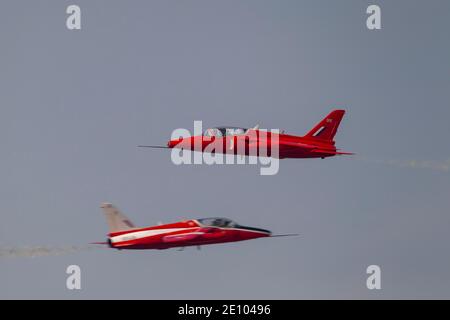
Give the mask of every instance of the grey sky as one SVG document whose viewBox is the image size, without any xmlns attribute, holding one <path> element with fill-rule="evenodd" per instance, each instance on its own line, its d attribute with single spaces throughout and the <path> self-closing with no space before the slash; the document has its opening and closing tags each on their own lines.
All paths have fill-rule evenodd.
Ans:
<svg viewBox="0 0 450 320">
<path fill-rule="evenodd" d="M 450 1 L 301 1 L 295 0 L 165 1 L 2 1 L 0 13 L 0 200 L 0 247 L 84 245 L 89 242 L 105 240 L 107 228 L 99 207 L 104 200 L 114 203 L 137 224 L 143 226 L 186 218 L 222 216 L 279 233 L 300 232 L 301 237 L 266 239 L 194 249 L 130 252 L 101 249 L 63 255 L 31 258 L 0 258 L 0 298 L 289 298 L 450 298 L 449 274 L 450 172 L 399 164 L 413 160 L 449 163 L 450 42 L 449 37 Z M 136 144 L 165 144 L 173 128 L 193 128 L 193 120 L 203 120 L 205 125 L 263 126 L 303 134 L 335 106 L 348 111 L 336 138 L 338 147 L 358 153 L 357 157 L 282 161 L 278 176 L 260 176 L 257 166 L 174 166 L 167 151 L 137 149 Z M 382 31 L 368 31 L 365 25 L 367 5 L 377 2 L 382 8 Z M 82 8 L 82 31 L 70 31 L 65 28 L 66 6 L 76 3 Z M 82 270 L 82 291 L 75 292 L 65 289 L 67 265 L 78 264 Z M 382 268 L 382 291 L 368 291 L 365 286 L 367 265 L 376 264 Z"/>
</svg>

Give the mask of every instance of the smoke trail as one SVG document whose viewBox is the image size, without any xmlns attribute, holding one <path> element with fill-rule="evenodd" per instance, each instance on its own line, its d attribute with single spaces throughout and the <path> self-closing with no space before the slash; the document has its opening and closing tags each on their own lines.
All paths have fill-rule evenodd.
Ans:
<svg viewBox="0 0 450 320">
<path fill-rule="evenodd" d="M 362 161 L 378 164 L 385 165 L 393 166 L 402 168 L 419 169 L 426 169 L 443 172 L 450 172 L 450 159 L 446 161 L 422 160 L 400 160 L 392 159 L 388 160 L 384 159 L 375 159 L 364 157 L 357 158 Z"/>
<path fill-rule="evenodd" d="M 82 251 L 94 249 L 94 246 L 68 246 L 60 247 L 38 246 L 33 247 L 0 247 L 0 258 L 25 257 L 53 256 L 75 253 Z"/>
</svg>

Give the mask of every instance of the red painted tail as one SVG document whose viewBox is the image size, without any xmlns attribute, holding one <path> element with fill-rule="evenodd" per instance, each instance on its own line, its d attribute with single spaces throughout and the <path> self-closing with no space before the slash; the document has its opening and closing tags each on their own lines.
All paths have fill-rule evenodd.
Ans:
<svg viewBox="0 0 450 320">
<path fill-rule="evenodd" d="M 321 140 L 327 142 L 334 143 L 333 139 L 336 133 L 340 123 L 345 113 L 345 110 L 334 110 L 305 135 L 305 137 Z"/>
</svg>

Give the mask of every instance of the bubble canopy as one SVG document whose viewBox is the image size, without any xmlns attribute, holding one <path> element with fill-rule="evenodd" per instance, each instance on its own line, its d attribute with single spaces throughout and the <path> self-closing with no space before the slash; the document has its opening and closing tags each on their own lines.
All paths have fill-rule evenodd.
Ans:
<svg viewBox="0 0 450 320">
<path fill-rule="evenodd" d="M 219 137 L 230 136 L 246 134 L 244 133 L 249 129 L 238 127 L 217 127 L 213 128 L 210 128 L 204 131 L 203 136 L 210 137 Z"/>
<path fill-rule="evenodd" d="M 239 225 L 235 222 L 227 218 L 204 218 L 200 219 L 197 219 L 197 221 L 201 224 L 206 226 L 221 227 L 228 227 L 233 228 L 238 226 Z"/>
<path fill-rule="evenodd" d="M 208 227 L 229 228 L 235 228 L 242 229 L 248 231 L 264 233 L 270 236 L 271 232 L 271 231 L 264 229 L 257 228 L 240 225 L 233 221 L 227 218 L 217 217 L 213 218 L 207 218 L 197 219 L 198 223 L 199 223 L 204 226 Z"/>
</svg>

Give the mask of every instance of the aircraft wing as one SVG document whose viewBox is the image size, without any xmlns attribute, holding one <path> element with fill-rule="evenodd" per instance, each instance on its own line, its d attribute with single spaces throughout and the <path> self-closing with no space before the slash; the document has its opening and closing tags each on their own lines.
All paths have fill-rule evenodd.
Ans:
<svg viewBox="0 0 450 320">
<path fill-rule="evenodd" d="M 317 146 L 307 144 L 303 143 L 289 142 L 284 142 L 286 141 L 279 143 L 280 147 L 284 147 L 297 148 L 308 150 L 312 150 L 317 148 Z"/>
<path fill-rule="evenodd" d="M 278 144 L 280 149 L 281 150 L 285 151 L 302 149 L 308 151 L 312 153 L 317 153 L 324 154 L 332 156 L 337 155 L 354 155 L 354 153 L 329 150 L 321 149 L 320 147 L 303 143 L 287 142 L 282 142 Z"/>
<path fill-rule="evenodd" d="M 191 241 L 200 238 L 203 234 L 204 236 L 205 232 L 199 231 L 194 231 L 192 232 L 183 233 L 165 236 L 161 240 L 166 243 L 171 243 L 182 242 Z"/>
<path fill-rule="evenodd" d="M 287 142 L 282 141 L 284 142 L 273 143 L 271 148 L 278 146 L 279 148 L 288 149 L 297 149 L 312 150 L 317 148 L 316 146 L 303 143 Z M 250 143 L 249 146 L 255 148 L 261 147 L 265 145 L 263 142 L 257 141 L 256 142 Z"/>
<path fill-rule="evenodd" d="M 173 243 L 190 241 L 197 240 L 201 239 L 206 240 L 216 239 L 222 237 L 224 233 L 220 228 L 212 227 L 202 227 L 189 232 L 170 235 L 166 236 L 162 238 L 162 241 L 166 243 Z"/>
<path fill-rule="evenodd" d="M 317 148 L 316 146 L 303 143 L 289 142 L 283 141 L 278 143 L 278 149 L 281 152 L 287 152 L 297 150 L 312 151 Z M 276 147 L 277 145 L 273 144 L 272 148 Z"/>
</svg>

